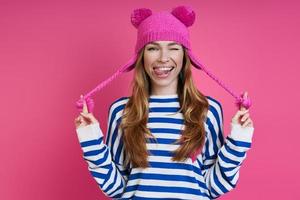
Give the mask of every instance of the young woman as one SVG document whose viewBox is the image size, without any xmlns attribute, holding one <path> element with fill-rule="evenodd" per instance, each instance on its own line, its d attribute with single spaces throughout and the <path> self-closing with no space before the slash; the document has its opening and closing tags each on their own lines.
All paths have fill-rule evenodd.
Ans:
<svg viewBox="0 0 300 200">
<path fill-rule="evenodd" d="M 133 16 L 145 24 L 138 23 L 139 33 L 149 33 L 149 30 L 156 30 L 155 34 L 143 41 L 143 45 L 136 44 L 137 55 L 134 61 L 134 76 L 132 84 L 132 94 L 128 97 L 122 97 L 114 101 L 110 107 L 107 131 L 105 140 L 99 123 L 92 113 L 87 102 L 92 100 L 81 96 L 82 111 L 75 121 L 78 138 L 83 151 L 83 156 L 88 165 L 88 169 L 106 196 L 117 199 L 213 199 L 231 190 L 236 186 L 239 176 L 239 170 L 246 157 L 246 152 L 250 149 L 254 127 L 248 111 L 242 104 L 232 119 L 230 133 L 224 140 L 223 131 L 223 113 L 221 103 L 210 96 L 206 96 L 199 91 L 193 83 L 191 65 L 196 63 L 186 39 L 176 32 L 180 23 L 187 25 L 173 16 L 178 16 L 178 9 L 187 9 L 187 7 L 176 7 L 171 14 L 166 12 L 153 14 L 146 10 L 137 12 Z M 164 24 L 164 28 L 144 26 L 147 21 L 153 26 L 157 21 Z M 165 27 L 177 27 L 172 32 Z M 141 25 L 146 31 L 141 31 Z M 247 98 L 246 91 L 243 97 Z"/>
</svg>

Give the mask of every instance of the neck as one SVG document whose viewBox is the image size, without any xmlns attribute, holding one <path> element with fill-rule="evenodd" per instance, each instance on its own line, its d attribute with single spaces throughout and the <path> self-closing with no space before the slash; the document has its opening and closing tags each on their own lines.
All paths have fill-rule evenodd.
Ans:
<svg viewBox="0 0 300 200">
<path fill-rule="evenodd" d="M 172 95 L 177 94 L 177 83 L 178 85 L 177 79 L 176 81 L 172 81 L 174 82 L 169 85 L 165 86 L 155 85 L 157 84 L 152 84 L 152 87 L 150 95 Z"/>
</svg>

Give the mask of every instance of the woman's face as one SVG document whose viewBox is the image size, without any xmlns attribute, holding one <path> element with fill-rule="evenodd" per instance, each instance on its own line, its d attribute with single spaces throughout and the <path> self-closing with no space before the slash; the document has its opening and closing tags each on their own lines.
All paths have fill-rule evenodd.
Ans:
<svg viewBox="0 0 300 200">
<path fill-rule="evenodd" d="M 144 55 L 144 68 L 146 72 L 149 76 L 151 80 L 152 89 L 151 93 L 158 94 L 174 94 L 177 90 L 178 76 L 182 68 L 183 63 L 184 51 L 182 45 L 179 44 L 173 41 L 157 41 L 149 43 L 145 46 Z"/>
</svg>

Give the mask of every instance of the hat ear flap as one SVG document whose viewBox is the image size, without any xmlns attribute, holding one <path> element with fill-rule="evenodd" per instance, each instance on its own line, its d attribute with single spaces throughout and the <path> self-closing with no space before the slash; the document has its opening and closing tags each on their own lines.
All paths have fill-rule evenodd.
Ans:
<svg viewBox="0 0 300 200">
<path fill-rule="evenodd" d="M 152 11 L 150 9 L 146 8 L 138 8 L 140 9 L 136 9 L 132 12 L 131 17 L 131 23 L 132 23 L 134 27 L 138 28 L 141 22 L 147 18 L 148 17 L 152 15 Z"/>
<path fill-rule="evenodd" d="M 174 8 L 173 7 L 171 14 L 172 14 L 184 24 L 185 24 L 186 27 L 192 26 L 195 20 L 195 13 L 192 9 L 191 7 L 187 6 L 178 6 Z"/>
</svg>

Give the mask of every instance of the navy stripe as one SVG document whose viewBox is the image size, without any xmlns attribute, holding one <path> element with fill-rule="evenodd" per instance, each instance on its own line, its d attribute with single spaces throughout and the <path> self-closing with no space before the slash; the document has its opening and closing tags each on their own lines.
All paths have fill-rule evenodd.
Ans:
<svg viewBox="0 0 300 200">
<path fill-rule="evenodd" d="M 184 120 L 183 119 L 167 118 L 154 117 L 150 117 L 148 120 L 149 123 L 166 123 L 181 124 L 181 126 L 184 122 Z"/>
<path fill-rule="evenodd" d="M 179 98 L 178 97 L 172 98 L 163 98 L 165 99 L 154 98 L 150 97 L 149 99 L 149 103 L 153 102 L 158 103 L 166 103 L 179 102 Z"/>
<path fill-rule="evenodd" d="M 183 163 L 168 163 L 158 162 L 150 161 L 149 164 L 152 168 L 160 168 L 175 169 L 193 169 L 193 166 L 189 164 Z"/>
<path fill-rule="evenodd" d="M 92 163 L 96 165 L 100 165 L 106 161 L 109 153 L 109 151 L 105 151 L 105 153 L 103 157 L 103 158 L 96 160 L 89 160 L 88 158 L 84 158 L 90 161 Z"/>
<path fill-rule="evenodd" d="M 165 133 L 178 134 L 182 131 L 178 129 L 164 128 L 149 128 L 149 130 L 153 133 Z"/>
<path fill-rule="evenodd" d="M 251 147 L 251 143 L 240 141 L 233 140 L 233 139 L 228 136 L 227 139 L 233 144 L 239 147 L 243 147 L 250 148 Z"/>
<path fill-rule="evenodd" d="M 102 143 L 103 137 L 102 137 L 99 139 L 93 140 L 82 142 L 80 144 L 81 147 L 86 147 L 94 145 L 98 145 Z"/>
<path fill-rule="evenodd" d="M 101 149 L 94 150 L 90 151 L 84 152 L 84 155 L 85 157 L 89 156 L 93 156 L 98 155 L 105 151 L 106 149 L 104 145 Z"/>
<path fill-rule="evenodd" d="M 118 147 L 117 148 L 116 155 L 114 155 L 114 159 L 116 163 L 122 163 L 120 162 L 121 156 L 121 155 L 123 147 L 123 141 L 122 143 L 123 139 L 123 136 L 121 136 L 120 141 L 120 143 Z"/>
<path fill-rule="evenodd" d="M 233 149 L 229 147 L 227 143 L 224 144 L 224 145 L 227 152 L 237 157 L 244 157 L 246 153 L 247 152 L 240 152 Z"/>
<path fill-rule="evenodd" d="M 220 158 L 224 161 L 224 162 L 236 165 L 239 165 L 240 162 L 232 160 L 224 156 L 224 155 L 221 150 L 219 153 Z"/>
<path fill-rule="evenodd" d="M 150 107 L 149 110 L 150 114 L 152 112 L 177 112 L 181 109 L 180 108 L 174 107 Z"/>
<path fill-rule="evenodd" d="M 213 163 L 208 165 L 203 165 L 202 169 L 205 170 L 211 168 L 213 165 Z"/>
<path fill-rule="evenodd" d="M 172 144 L 176 142 L 178 140 L 176 139 L 159 138 L 155 138 L 157 139 L 151 138 L 147 138 L 147 143 L 151 143 L 164 144 Z"/>
<path fill-rule="evenodd" d="M 169 151 L 159 150 L 148 150 L 149 153 L 154 156 L 163 156 L 172 157 L 174 154 L 173 153 Z"/>
<path fill-rule="evenodd" d="M 210 119 L 207 119 L 207 124 L 210 131 L 213 144 L 209 144 L 213 146 L 213 150 L 215 154 L 218 152 L 217 138 L 218 138 L 217 134 L 212 123 Z M 209 158 L 209 152 L 207 148 L 206 155 L 207 153 L 206 158 Z"/>
<path fill-rule="evenodd" d="M 114 160 L 116 158 L 114 157 L 119 157 L 119 155 L 114 155 L 114 151 L 113 153 L 114 146 L 117 144 L 113 141 L 116 141 L 116 139 L 118 136 L 118 127 L 121 120 L 121 119 L 120 117 L 117 121 L 118 126 L 117 124 L 114 130 L 113 129 L 113 134 L 111 140 L 112 142 L 111 143 L 110 152 Z M 122 143 L 121 139 L 120 142 L 121 143 Z M 120 143 L 119 145 L 121 145 Z"/>
<path fill-rule="evenodd" d="M 94 177 L 101 179 L 105 179 L 107 176 L 107 174 L 102 174 L 94 171 L 90 171 L 91 175 Z"/>
<path fill-rule="evenodd" d="M 219 109 L 220 109 L 221 114 L 219 114 L 219 113 L 215 107 L 211 105 L 209 105 L 209 111 L 210 109 L 216 119 L 219 131 L 218 135 L 218 139 L 219 139 L 221 145 L 225 144 L 224 143 L 224 137 L 222 131 L 223 124 L 221 124 L 221 119 L 223 119 L 223 110 L 221 104 L 216 100 L 210 97 L 209 98 L 209 99 L 217 104 Z M 222 121 L 223 123 L 223 120 Z"/>
</svg>

